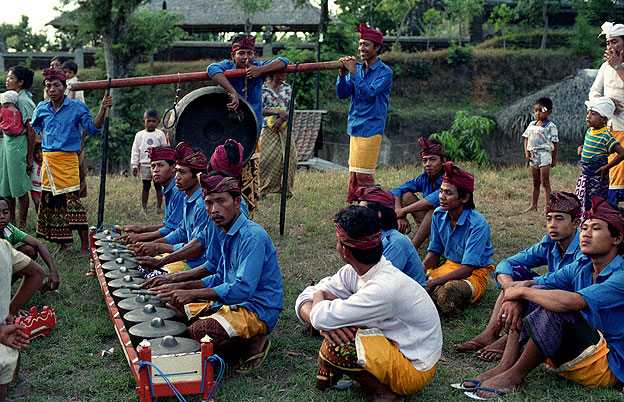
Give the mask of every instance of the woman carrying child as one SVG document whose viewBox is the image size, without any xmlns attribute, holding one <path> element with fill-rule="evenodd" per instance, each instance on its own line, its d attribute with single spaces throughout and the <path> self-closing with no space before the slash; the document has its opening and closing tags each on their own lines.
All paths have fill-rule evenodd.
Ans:
<svg viewBox="0 0 624 402">
<path fill-rule="evenodd" d="M 575 194 L 581 202 L 581 211 L 585 212 L 591 209 L 591 195 L 597 195 L 607 200 L 609 188 L 609 170 L 624 160 L 624 148 L 615 139 L 607 127 L 607 122 L 612 118 L 616 108 L 614 102 L 606 97 L 595 97 L 585 102 L 587 109 L 586 121 L 589 128 L 586 132 L 583 145 L 578 148 L 578 152 L 581 157 L 582 172 L 577 183 Z M 618 155 L 608 162 L 608 156 L 614 152 Z"/>
</svg>

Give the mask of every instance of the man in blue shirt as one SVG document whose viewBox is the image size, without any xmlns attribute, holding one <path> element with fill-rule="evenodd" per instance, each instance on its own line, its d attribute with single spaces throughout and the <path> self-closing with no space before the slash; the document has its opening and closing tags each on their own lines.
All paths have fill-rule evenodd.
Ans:
<svg viewBox="0 0 624 402">
<path fill-rule="evenodd" d="M 395 213 L 397 214 L 398 230 L 403 233 L 408 234 L 412 231 L 406 215 L 411 215 L 415 222 L 421 222 L 412 242 L 417 250 L 429 236 L 433 210 L 439 206 L 438 192 L 442 182 L 443 168 L 446 158 L 442 144 L 436 139 L 432 140 L 422 137 L 417 141 L 421 147 L 421 153 L 423 172 L 417 177 L 404 183 L 390 192 L 395 196 Z M 423 198 L 419 199 L 415 193 L 421 193 Z"/>
<path fill-rule="evenodd" d="M 146 226 L 130 225 L 121 227 L 127 234 L 121 236 L 118 240 L 127 244 L 133 244 L 142 241 L 149 241 L 158 239 L 167 235 L 175 230 L 179 225 L 182 219 L 185 194 L 183 191 L 178 191 L 175 185 L 175 150 L 169 147 L 150 147 L 148 149 L 154 182 L 162 185 L 165 202 L 165 219 L 162 224 L 151 226 Z"/>
<path fill-rule="evenodd" d="M 267 337 L 277 323 L 278 316 L 283 307 L 283 284 L 276 251 L 270 238 L 262 227 L 246 218 L 240 211 L 241 198 L 239 185 L 236 178 L 212 174 L 207 176 L 203 175 L 201 180 L 206 208 L 212 220 L 223 232 L 225 239 L 222 243 L 222 252 L 216 273 L 199 280 L 155 287 L 159 297 L 171 297 L 170 304 L 184 311 L 189 319 L 194 320 L 187 330 L 193 338 L 200 341 L 206 334 L 211 337 L 217 353 L 228 361 L 235 361 L 238 357 L 243 361 L 236 367 L 238 372 L 247 372 L 259 366 L 265 359 L 270 348 L 270 342 Z"/>
<path fill-rule="evenodd" d="M 374 211 L 379 217 L 381 221 L 381 240 L 383 247 L 383 256 L 392 263 L 392 265 L 416 281 L 424 288 L 426 288 L 426 280 L 423 266 L 419 256 L 413 245 L 406 236 L 400 233 L 397 229 L 397 220 L 394 211 L 394 197 L 388 192 L 383 190 L 379 187 L 361 187 L 355 190 L 356 201 L 359 201 L 359 205 L 364 206 Z"/>
<path fill-rule="evenodd" d="M 546 221 L 548 234 L 538 243 L 500 262 L 496 267 L 495 274 L 498 286 L 503 290 L 500 294 L 493 309 L 491 317 L 484 331 L 466 343 L 455 345 L 455 349 L 462 352 L 476 351 L 477 357 L 486 361 L 499 360 L 502 356 L 507 337 L 500 337 L 501 326 L 498 320 L 504 294 L 504 290 L 518 285 L 518 281 L 532 279 L 539 275 L 531 269 L 546 265 L 549 273 L 557 271 L 563 267 L 573 263 L 582 256 L 580 249 L 578 227 L 580 223 L 581 206 L 577 197 L 570 193 L 555 191 L 552 192 L 546 205 Z"/>
<path fill-rule="evenodd" d="M 349 175 L 347 202 L 353 202 L 353 192 L 359 187 L 369 187 L 375 185 L 374 174 L 381 145 L 382 136 L 385 129 L 393 71 L 378 58 L 383 40 L 383 34 L 379 31 L 367 27 L 362 23 L 356 30 L 360 32 L 359 53 L 364 63 L 356 63 L 355 56 L 347 56 L 339 59 L 344 67 L 339 70 L 339 76 L 336 83 L 336 94 L 339 99 L 351 99 L 347 124 L 347 133 L 350 137 Z"/>
<path fill-rule="evenodd" d="M 592 207 L 582 225 L 580 236 L 580 248 L 584 256 L 573 263 L 533 280 L 524 281 L 517 286 L 504 290 L 504 299 L 499 319 L 509 333 L 504 355 L 499 366 L 484 373 L 472 380 L 464 380 L 458 387 L 464 389 L 473 387 L 466 395 L 475 398 L 496 398 L 516 391 L 522 387 L 526 376 L 543 361 L 555 370 L 558 374 L 582 385 L 590 387 L 615 385 L 624 380 L 624 278 L 624 261 L 621 256 L 623 251 L 624 217 L 621 210 L 616 209 L 599 196 L 592 196 Z"/>
<path fill-rule="evenodd" d="M 203 202 L 199 181 L 197 177 L 198 173 L 205 173 L 207 168 L 207 159 L 201 151 L 193 149 L 188 143 L 180 142 L 175 149 L 176 167 L 175 184 L 178 190 L 185 193 L 185 200 L 183 207 L 182 218 L 178 227 L 166 236 L 155 241 L 145 243 L 141 242 L 137 243 L 133 246 L 139 255 L 146 256 L 161 253 L 173 253 L 181 249 L 195 239 L 199 239 L 199 243 L 185 258 L 185 262 L 192 268 L 197 267 L 205 261 L 201 256 L 206 246 L 203 242 L 203 234 L 206 229 L 209 220 Z M 182 259 L 170 254 L 161 259 L 163 266 Z M 142 263 L 142 257 L 137 257 L 137 262 Z"/>
<path fill-rule="evenodd" d="M 79 198 L 80 185 L 78 155 L 81 147 L 82 135 L 81 128 L 90 134 L 97 133 L 102 125 L 106 108 L 112 106 L 112 98 L 108 95 L 104 96 L 97 115 L 94 119 L 83 102 L 65 97 L 66 81 L 64 71 L 56 69 L 43 69 L 45 91 L 50 100 L 40 102 L 34 112 L 32 118 L 32 128 L 42 136 L 43 163 L 42 176 L 42 192 L 36 230 L 37 236 L 60 244 L 61 249 L 67 248 L 73 241 L 72 230 L 77 230 L 81 240 L 81 248 L 78 256 L 87 258 L 89 254 L 87 233 L 88 227 L 86 211 Z"/>
<path fill-rule="evenodd" d="M 441 313 L 456 316 L 468 304 L 472 304 L 480 298 L 486 290 L 489 270 L 494 270 L 492 263 L 493 249 L 490 239 L 490 228 L 484 217 L 476 211 L 473 199 L 474 183 L 474 176 L 458 167 L 451 162 L 447 162 L 444 166 L 445 173 L 439 194 L 440 205 L 433 214 L 429 248 L 423 264 L 428 274 L 427 288 Z M 446 258 L 446 262 L 438 266 L 441 255 Z"/>
</svg>

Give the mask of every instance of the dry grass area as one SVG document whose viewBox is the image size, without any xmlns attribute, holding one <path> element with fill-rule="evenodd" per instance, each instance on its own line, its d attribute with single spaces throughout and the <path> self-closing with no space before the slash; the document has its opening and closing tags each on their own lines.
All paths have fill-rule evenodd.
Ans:
<svg viewBox="0 0 624 402">
<path fill-rule="evenodd" d="M 248 375 L 225 378 L 215 396 L 216 401 L 370 401 L 358 393 L 331 391 L 319 395 L 313 391 L 319 340 L 308 336 L 293 312 L 294 302 L 300 291 L 312 281 L 334 273 L 341 264 L 335 252 L 335 233 L 329 217 L 344 205 L 347 177 L 345 173 L 325 173 L 300 171 L 296 178 L 295 197 L 288 201 L 285 237 L 279 237 L 279 197 L 270 195 L 263 202 L 255 220 L 266 228 L 277 248 L 285 285 L 285 308 L 272 335 L 273 349 L 265 365 Z M 83 275 L 87 268 L 86 261 L 76 261 L 70 254 L 57 254 L 62 284 L 57 294 L 36 295 L 33 304 L 53 306 L 57 312 L 59 324 L 48 337 L 36 340 L 23 354 L 20 381 L 9 393 L 9 400 L 44 401 L 90 400 L 95 401 L 137 401 L 132 379 L 109 319 L 97 284 Z M 491 226 L 496 262 L 539 241 L 545 233 L 545 220 L 539 212 L 517 215 L 530 201 L 530 177 L 527 168 L 496 169 L 463 164 L 477 177 L 475 198 L 478 210 L 484 214 Z M 405 401 L 454 401 L 464 399 L 463 395 L 451 389 L 449 384 L 489 369 L 492 364 L 483 362 L 468 354 L 458 354 L 452 344 L 470 339 L 484 327 L 498 292 L 491 281 L 485 296 L 457 319 L 443 321 L 445 344 L 442 358 L 432 382 L 423 390 Z M 598 401 L 623 400 L 621 389 L 585 389 L 539 368 L 527 377 L 527 386 L 525 392 L 506 398 L 511 401 L 567 401 L 571 400 Z M 153 212 L 144 217 L 139 213 L 140 181 L 133 179 L 111 178 L 107 188 L 106 221 L 118 224 L 140 224 L 162 219 Z M 395 187 L 420 172 L 413 167 L 378 170 L 377 181 L 386 188 Z M 554 169 L 552 175 L 553 189 L 572 191 L 580 168 L 563 164 Z M 92 179 L 87 204 L 90 218 L 95 220 L 98 180 Z M 101 357 L 99 351 L 115 347 L 113 355 Z M 200 401 L 199 396 L 188 396 L 188 401 Z M 162 398 L 157 401 L 174 401 L 174 398 Z"/>
</svg>

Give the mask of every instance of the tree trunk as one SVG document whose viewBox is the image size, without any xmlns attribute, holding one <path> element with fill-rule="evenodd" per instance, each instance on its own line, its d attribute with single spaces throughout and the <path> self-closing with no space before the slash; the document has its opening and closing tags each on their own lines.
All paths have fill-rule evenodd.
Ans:
<svg viewBox="0 0 624 402">
<path fill-rule="evenodd" d="M 329 21 L 328 0 L 322 0 L 321 2 L 320 9 L 321 9 L 319 25 L 319 32 L 324 33 L 328 32 L 327 31 L 327 22 Z"/>
<path fill-rule="evenodd" d="M 548 24 L 548 13 L 547 2 L 548 1 L 544 0 L 544 4 L 543 6 L 542 13 L 544 25 L 543 33 L 541 42 L 540 49 L 545 49 L 547 44 Z"/>
</svg>

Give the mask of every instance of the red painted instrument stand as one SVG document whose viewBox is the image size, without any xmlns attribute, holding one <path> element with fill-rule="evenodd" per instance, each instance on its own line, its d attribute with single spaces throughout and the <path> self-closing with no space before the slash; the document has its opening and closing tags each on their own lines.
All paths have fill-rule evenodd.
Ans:
<svg viewBox="0 0 624 402">
<path fill-rule="evenodd" d="M 56 321 L 55 310 L 48 306 L 44 306 L 40 313 L 35 305 L 29 311 L 29 317 L 19 317 L 15 320 L 15 324 L 27 327 L 21 331 L 27 335 L 28 335 L 31 340 L 36 337 L 49 335 L 52 327 L 56 326 L 57 322 Z"/>
</svg>

